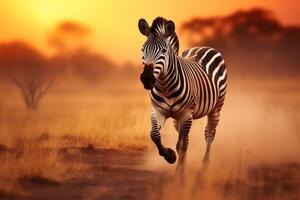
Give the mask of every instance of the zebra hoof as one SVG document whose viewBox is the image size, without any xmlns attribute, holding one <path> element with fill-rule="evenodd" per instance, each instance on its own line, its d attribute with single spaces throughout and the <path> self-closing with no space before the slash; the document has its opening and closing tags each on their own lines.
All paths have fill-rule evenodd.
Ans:
<svg viewBox="0 0 300 200">
<path fill-rule="evenodd" d="M 176 155 L 174 151 L 170 148 L 166 148 L 165 153 L 163 156 L 168 163 L 172 164 L 176 162 Z"/>
</svg>

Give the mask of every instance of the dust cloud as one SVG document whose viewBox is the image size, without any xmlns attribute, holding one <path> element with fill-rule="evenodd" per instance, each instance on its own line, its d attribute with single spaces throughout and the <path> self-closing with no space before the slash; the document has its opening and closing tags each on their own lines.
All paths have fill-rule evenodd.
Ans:
<svg viewBox="0 0 300 200">
<path fill-rule="evenodd" d="M 221 118 L 212 148 L 210 166 L 204 170 L 201 163 L 205 150 L 204 129 L 206 122 L 206 118 L 194 121 L 190 135 L 190 143 L 187 158 L 187 165 L 184 177 L 175 173 L 176 165 L 169 165 L 158 154 L 155 148 L 148 154 L 145 168 L 158 171 L 162 174 L 160 180 L 150 193 L 150 199 L 254 199 L 283 199 L 300 193 L 288 193 L 299 186 L 300 175 L 299 170 L 300 152 L 300 136 L 297 131 L 299 127 L 299 119 L 298 114 L 300 110 L 299 102 L 300 94 L 282 85 L 279 89 L 275 84 L 265 83 L 261 85 L 252 84 L 247 86 L 241 82 L 235 82 L 229 87 L 225 104 L 221 114 Z M 177 135 L 170 120 L 162 131 L 162 138 L 165 145 L 175 150 Z"/>
</svg>

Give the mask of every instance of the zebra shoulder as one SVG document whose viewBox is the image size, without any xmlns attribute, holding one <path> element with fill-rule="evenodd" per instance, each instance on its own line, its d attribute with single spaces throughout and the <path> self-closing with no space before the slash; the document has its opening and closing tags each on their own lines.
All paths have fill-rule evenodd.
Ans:
<svg viewBox="0 0 300 200">
<path fill-rule="evenodd" d="M 199 47 L 194 47 L 189 49 L 188 49 L 182 52 L 182 57 L 184 58 L 188 58 L 193 56 L 195 52 Z"/>
<path fill-rule="evenodd" d="M 199 56 L 200 58 L 202 54 L 203 55 L 204 52 L 212 48 L 208 47 L 194 47 L 189 49 L 188 49 L 182 52 L 182 57 L 188 59 L 192 60 L 197 61 L 199 60 Z"/>
</svg>

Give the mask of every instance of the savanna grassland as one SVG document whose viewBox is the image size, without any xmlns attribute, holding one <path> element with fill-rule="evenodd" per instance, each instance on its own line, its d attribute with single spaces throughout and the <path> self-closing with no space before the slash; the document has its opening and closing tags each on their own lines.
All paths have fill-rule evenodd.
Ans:
<svg viewBox="0 0 300 200">
<path fill-rule="evenodd" d="M 0 177 L 0 196 L 23 195 L 27 195 L 21 187 L 24 182 L 40 181 L 51 184 L 67 180 L 77 173 L 81 174 L 83 169 L 88 166 L 85 162 L 80 161 L 84 152 L 92 152 L 96 149 L 114 149 L 120 151 L 141 151 L 146 149 L 149 144 L 148 135 L 142 133 L 147 133 L 149 128 L 148 119 L 148 112 L 150 108 L 145 95 L 137 95 L 136 89 L 131 89 L 124 93 L 119 93 L 124 87 L 116 87 L 116 91 L 98 87 L 94 88 L 81 82 L 75 81 L 70 84 L 58 84 L 54 86 L 47 96 L 40 104 L 38 110 L 34 111 L 27 110 L 18 90 L 10 85 L 4 85 L 1 89 L 0 143 L 1 164 Z M 72 162 L 65 162 L 65 156 L 69 155 L 73 155 Z M 106 163 L 100 159 L 99 162 L 100 167 L 106 166 Z"/>
<path fill-rule="evenodd" d="M 203 170 L 201 164 L 205 146 L 203 135 L 205 119 L 199 120 L 194 123 L 191 131 L 187 170 L 185 176 L 175 175 L 175 166 L 167 164 L 158 154 L 149 137 L 151 105 L 148 96 L 137 79 L 109 79 L 97 86 L 93 86 L 74 79 L 58 81 L 41 101 L 36 112 L 27 110 L 18 91 L 12 85 L 1 85 L 0 99 L 0 199 L 172 199 L 298 199 L 300 184 L 300 163 L 299 106 L 300 95 L 298 81 L 234 80 L 230 82 L 226 101 L 212 152 L 212 160 L 208 169 Z M 175 148 L 177 136 L 170 119 L 162 131 L 162 139 L 166 145 Z"/>
</svg>

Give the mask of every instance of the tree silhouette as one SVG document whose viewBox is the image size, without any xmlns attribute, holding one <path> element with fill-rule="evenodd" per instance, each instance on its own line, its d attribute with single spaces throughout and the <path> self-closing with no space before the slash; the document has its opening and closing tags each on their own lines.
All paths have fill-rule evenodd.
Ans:
<svg viewBox="0 0 300 200">
<path fill-rule="evenodd" d="M 109 60 L 103 56 L 97 53 L 90 52 L 89 50 L 85 49 L 78 49 L 77 51 L 72 54 L 70 58 L 71 66 L 72 66 L 75 73 L 88 82 L 93 84 L 97 82 L 106 75 L 107 75 L 112 72 L 115 67 L 115 65 Z"/>
<path fill-rule="evenodd" d="M 200 18 L 193 19 L 184 23 L 181 28 L 182 32 L 188 36 L 191 45 L 202 46 L 211 46 L 220 50 L 225 56 L 229 70 L 239 75 L 257 76 L 273 76 L 278 77 L 289 76 L 300 77 L 300 57 L 298 56 L 300 41 L 300 26 L 290 27 L 283 26 L 274 16 L 271 11 L 258 8 L 246 11 L 238 11 L 230 15 L 222 17 Z"/>
<path fill-rule="evenodd" d="M 95 83 L 99 81 L 111 72 L 115 66 L 111 61 L 104 56 L 98 53 L 94 52 L 85 44 L 84 40 L 90 35 L 91 31 L 88 27 L 83 24 L 77 22 L 71 21 L 66 21 L 61 23 L 53 30 L 49 36 L 48 41 L 50 45 L 56 49 L 56 54 L 53 58 L 53 61 L 58 65 L 65 69 L 65 71 L 70 72 L 88 82 L 89 83 Z"/>
<path fill-rule="evenodd" d="M 24 42 L 16 41 L 17 42 L 4 43 L 0 44 L 0 67 L 2 75 L 8 80 L 20 89 L 25 103 L 28 109 L 34 110 L 37 109 L 38 104 L 41 98 L 46 94 L 53 82 L 54 78 L 54 72 L 50 65 L 52 64 L 40 53 L 35 49 Z"/>
<path fill-rule="evenodd" d="M 76 50 L 82 46 L 84 42 L 83 40 L 89 36 L 90 32 L 91 32 L 89 28 L 84 25 L 77 22 L 71 21 L 65 21 L 61 23 L 50 33 L 48 40 L 49 45 L 55 48 L 56 52 L 60 54 L 69 54 Z"/>
</svg>

